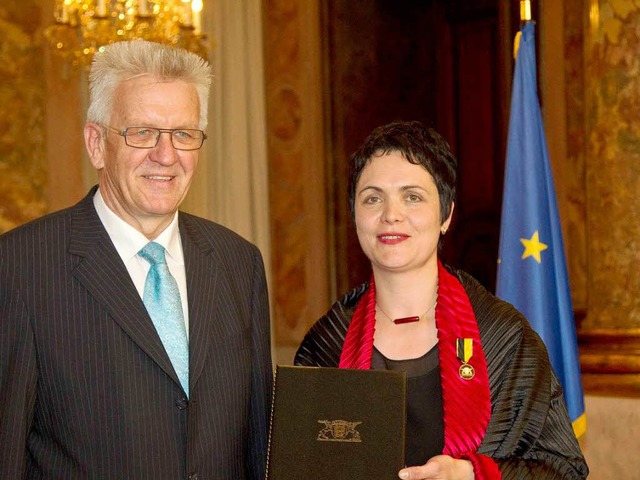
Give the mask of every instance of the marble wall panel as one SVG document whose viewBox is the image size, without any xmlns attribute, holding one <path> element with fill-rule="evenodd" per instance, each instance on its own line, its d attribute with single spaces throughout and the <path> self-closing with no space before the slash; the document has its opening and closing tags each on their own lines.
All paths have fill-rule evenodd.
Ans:
<svg viewBox="0 0 640 480">
<path fill-rule="evenodd" d="M 267 126 L 272 258 L 272 289 L 275 343 L 279 346 L 297 346 L 308 327 L 329 308 L 329 263 L 327 213 L 328 204 L 326 183 L 327 161 L 325 150 L 323 107 L 323 84 L 321 65 L 320 2 L 313 0 L 264 0 L 264 31 Z"/>
<path fill-rule="evenodd" d="M 40 9 L 35 0 L 4 0 L 0 6 L 0 233 L 4 232 L 41 215 L 47 211 L 46 189 L 47 185 L 47 168 L 45 154 L 45 85 L 43 73 L 43 51 L 38 32 L 40 17 Z"/>
<path fill-rule="evenodd" d="M 551 3 L 540 10 L 540 52 L 540 82 L 548 145 L 550 153 L 563 232 L 567 263 L 574 310 L 578 311 L 577 319 L 583 317 L 588 305 L 588 260 L 586 222 L 585 136 L 584 111 L 583 15 L 575 13 L 583 11 L 583 0 L 566 0 Z"/>
<path fill-rule="evenodd" d="M 589 261 L 589 308 L 583 327 L 589 330 L 640 330 L 640 228 L 640 108 L 640 54 L 640 2 L 612 0 L 592 1 L 587 4 L 584 49 L 585 78 L 584 87 L 584 109 L 586 132 L 586 192 L 588 211 L 587 222 Z"/>
</svg>

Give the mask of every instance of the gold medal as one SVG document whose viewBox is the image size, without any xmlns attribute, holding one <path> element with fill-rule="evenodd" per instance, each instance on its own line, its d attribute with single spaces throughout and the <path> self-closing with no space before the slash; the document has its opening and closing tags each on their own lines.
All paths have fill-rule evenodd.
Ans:
<svg viewBox="0 0 640 480">
<path fill-rule="evenodd" d="M 459 374 L 461 378 L 465 380 L 469 380 L 473 379 L 475 375 L 475 372 L 474 367 L 467 363 L 463 363 L 460 367 L 459 370 Z"/>
<path fill-rule="evenodd" d="M 462 363 L 459 369 L 459 374 L 462 379 L 467 380 L 473 379 L 475 375 L 475 371 L 472 365 L 469 364 L 469 361 L 473 355 L 473 338 L 457 338 L 456 345 L 457 357 Z"/>
</svg>

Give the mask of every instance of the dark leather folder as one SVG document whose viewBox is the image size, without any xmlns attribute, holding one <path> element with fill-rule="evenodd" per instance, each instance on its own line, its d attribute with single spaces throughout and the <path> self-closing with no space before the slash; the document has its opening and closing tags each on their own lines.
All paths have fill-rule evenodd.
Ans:
<svg viewBox="0 0 640 480">
<path fill-rule="evenodd" d="M 406 373 L 383 370 L 361 370 L 309 367 L 276 366 L 266 479 L 271 480 L 355 480 L 359 479 L 394 480 L 404 463 L 404 448 L 406 413 Z"/>
</svg>

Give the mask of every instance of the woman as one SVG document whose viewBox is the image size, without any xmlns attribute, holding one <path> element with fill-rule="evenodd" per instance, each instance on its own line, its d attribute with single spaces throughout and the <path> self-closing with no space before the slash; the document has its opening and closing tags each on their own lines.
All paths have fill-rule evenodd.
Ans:
<svg viewBox="0 0 640 480">
<path fill-rule="evenodd" d="M 509 304 L 495 298 L 468 274 L 442 266 L 438 259 L 438 247 L 451 222 L 455 196 L 456 160 L 447 144 L 436 132 L 417 122 L 397 122 L 375 129 L 353 156 L 350 201 L 360 245 L 372 264 L 372 279 L 345 295 L 308 332 L 295 356 L 295 365 L 369 369 L 396 369 L 408 371 L 406 467 L 399 472 L 400 479 L 578 479 L 587 477 L 588 469 L 571 428 L 560 387 L 550 365 L 545 348 L 524 317 Z"/>
</svg>

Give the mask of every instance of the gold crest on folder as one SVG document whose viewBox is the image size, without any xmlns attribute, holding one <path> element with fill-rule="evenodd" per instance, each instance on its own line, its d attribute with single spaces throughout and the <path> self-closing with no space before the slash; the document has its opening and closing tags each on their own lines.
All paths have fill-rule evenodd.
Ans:
<svg viewBox="0 0 640 480">
<path fill-rule="evenodd" d="M 360 434 L 356 429 L 357 426 L 363 422 L 351 422 L 344 420 L 318 420 L 318 423 L 326 425 L 318 432 L 317 441 L 353 442 L 362 442 Z"/>
</svg>

